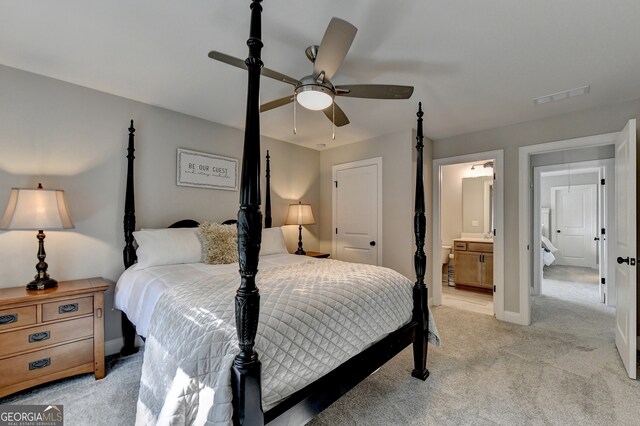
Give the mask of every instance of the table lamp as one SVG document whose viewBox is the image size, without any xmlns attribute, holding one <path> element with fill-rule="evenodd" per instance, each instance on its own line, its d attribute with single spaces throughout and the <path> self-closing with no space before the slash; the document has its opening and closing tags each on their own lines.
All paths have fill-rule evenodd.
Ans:
<svg viewBox="0 0 640 426">
<path fill-rule="evenodd" d="M 310 204 L 303 204 L 300 202 L 297 204 L 293 204 L 289 205 L 288 214 L 284 224 L 289 225 L 299 225 L 299 231 L 298 248 L 295 254 L 300 255 L 306 255 L 306 253 L 303 249 L 302 238 L 302 225 L 310 225 L 315 223 L 312 211 Z"/>
<path fill-rule="evenodd" d="M 46 253 L 44 248 L 45 230 L 57 230 L 75 228 L 70 218 L 63 190 L 44 190 L 39 183 L 37 189 L 24 189 L 12 188 L 7 208 L 0 222 L 0 229 L 7 230 L 38 230 L 37 237 L 39 244 L 37 257 L 39 261 L 36 266 L 37 273 L 34 280 L 27 284 L 27 290 L 41 290 L 57 286 L 57 281 L 51 278 L 47 272 L 48 265 L 45 261 Z"/>
</svg>

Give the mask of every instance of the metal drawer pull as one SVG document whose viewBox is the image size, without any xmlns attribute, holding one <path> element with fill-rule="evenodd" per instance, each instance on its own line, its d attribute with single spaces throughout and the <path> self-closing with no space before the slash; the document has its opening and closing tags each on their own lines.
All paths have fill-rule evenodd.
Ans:
<svg viewBox="0 0 640 426">
<path fill-rule="evenodd" d="M 51 364 L 51 360 L 49 356 L 48 358 L 45 358 L 31 362 L 29 364 L 29 370 L 33 370 L 47 367 Z"/>
<path fill-rule="evenodd" d="M 2 325 L 14 323 L 18 321 L 18 314 L 7 314 L 9 315 L 4 315 L 0 316 L 0 325 Z"/>
<path fill-rule="evenodd" d="M 42 332 L 39 332 L 31 334 L 28 338 L 30 344 L 31 343 L 38 342 L 46 340 L 50 338 L 50 331 L 46 331 Z"/>
<path fill-rule="evenodd" d="M 71 303 L 73 304 L 68 304 L 60 306 L 59 309 L 59 314 L 64 314 L 78 311 L 78 303 Z"/>
</svg>

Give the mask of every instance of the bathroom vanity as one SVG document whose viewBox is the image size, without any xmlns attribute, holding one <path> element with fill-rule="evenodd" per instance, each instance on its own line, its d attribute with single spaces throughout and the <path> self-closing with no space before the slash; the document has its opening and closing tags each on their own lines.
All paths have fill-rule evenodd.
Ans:
<svg viewBox="0 0 640 426">
<path fill-rule="evenodd" d="M 453 247 L 455 263 L 454 276 L 455 285 L 463 287 L 465 286 L 489 292 L 493 292 L 493 241 L 489 239 L 479 238 L 462 238 L 453 240 Z"/>
</svg>

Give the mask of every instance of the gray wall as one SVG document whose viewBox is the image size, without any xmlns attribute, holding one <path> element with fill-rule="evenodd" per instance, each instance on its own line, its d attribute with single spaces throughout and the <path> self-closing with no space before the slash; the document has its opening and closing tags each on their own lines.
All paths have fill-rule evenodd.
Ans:
<svg viewBox="0 0 640 426">
<path fill-rule="evenodd" d="M 505 161 L 505 311 L 519 312 L 519 248 L 518 233 L 520 224 L 518 208 L 518 149 L 522 146 L 621 131 L 629 119 L 640 117 L 640 99 L 604 107 L 596 108 L 503 127 L 485 130 L 434 141 L 433 155 L 436 159 L 500 149 L 504 149 Z"/>
<path fill-rule="evenodd" d="M 320 216 L 324 219 L 320 227 L 320 250 L 330 252 L 332 248 L 332 226 L 331 222 L 332 212 L 332 166 L 349 162 L 378 157 L 382 157 L 383 195 L 383 265 L 396 270 L 413 280 L 415 276 L 413 265 L 413 253 L 415 249 L 413 237 L 413 222 L 415 175 L 411 170 L 415 170 L 415 133 L 409 130 L 397 133 L 339 147 L 321 152 L 320 159 L 320 187 L 322 203 Z M 425 198 L 431 200 L 431 142 L 425 139 Z M 426 214 L 430 221 L 430 209 Z M 428 210 L 431 204 L 427 201 Z"/>
<path fill-rule="evenodd" d="M 47 231 L 46 246 L 50 274 L 59 281 L 99 275 L 115 282 L 123 270 L 122 257 L 123 238 L 122 231 L 126 162 L 127 129 L 130 119 L 134 119 L 136 128 L 136 202 L 138 227 L 164 227 L 177 219 L 218 220 L 236 217 L 238 206 L 238 192 L 176 186 L 176 148 L 181 147 L 237 158 L 241 158 L 243 131 L 174 112 L 0 65 L 0 210 L 4 211 L 11 187 L 35 187 L 39 181 L 46 188 L 64 189 L 75 226 L 72 231 Z M 272 157 L 272 205 L 274 226 L 282 225 L 288 204 L 302 200 L 316 206 L 320 206 L 319 152 L 263 137 L 263 150 L 270 149 Z M 0 231 L 0 287 L 20 286 L 30 281 L 35 273 L 37 243 L 34 231 Z M 107 295 L 106 340 L 120 337 L 119 313 L 112 310 L 113 293 L 110 289 Z M 305 247 L 312 250 L 319 248 L 317 234 L 318 224 L 305 229 Z M 289 225 L 286 230 L 290 250 L 296 246 L 297 229 Z"/>
<path fill-rule="evenodd" d="M 441 167 L 441 193 L 440 197 L 441 209 L 441 245 L 452 246 L 454 238 L 460 238 L 462 231 L 462 178 L 471 165 L 467 163 L 447 165 Z"/>
</svg>

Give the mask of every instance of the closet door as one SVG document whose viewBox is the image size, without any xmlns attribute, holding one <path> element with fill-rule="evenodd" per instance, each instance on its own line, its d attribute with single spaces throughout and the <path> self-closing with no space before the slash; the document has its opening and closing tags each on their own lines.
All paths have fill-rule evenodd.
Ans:
<svg viewBox="0 0 640 426">
<path fill-rule="evenodd" d="M 381 193 L 381 158 L 335 166 L 333 171 L 334 181 L 334 225 L 335 229 L 334 240 L 334 258 L 339 260 L 376 265 L 381 263 Z"/>
</svg>

